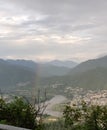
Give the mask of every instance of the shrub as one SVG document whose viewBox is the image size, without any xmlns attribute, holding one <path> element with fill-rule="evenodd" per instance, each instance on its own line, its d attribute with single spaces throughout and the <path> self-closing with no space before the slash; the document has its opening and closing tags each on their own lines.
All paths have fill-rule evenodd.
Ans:
<svg viewBox="0 0 107 130">
<path fill-rule="evenodd" d="M 0 99 L 0 122 L 2 123 L 16 126 L 21 127 L 33 129 L 37 128 L 36 116 L 37 116 L 36 110 L 31 104 L 27 102 L 22 98 L 15 97 L 15 98 L 12 102 L 8 103 L 7 103 L 2 99 Z"/>
</svg>

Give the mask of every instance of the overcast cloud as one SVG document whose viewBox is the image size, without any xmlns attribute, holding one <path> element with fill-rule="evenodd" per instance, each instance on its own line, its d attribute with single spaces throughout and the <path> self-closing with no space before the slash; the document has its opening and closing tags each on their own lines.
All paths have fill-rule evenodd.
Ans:
<svg viewBox="0 0 107 130">
<path fill-rule="evenodd" d="M 80 62 L 85 60 L 94 58 L 107 53 L 107 13 L 107 0 L 4 0 L 0 2 L 0 57 L 3 58 L 21 59 L 44 60 L 49 60 L 58 59 L 62 60 L 69 59 Z"/>
</svg>

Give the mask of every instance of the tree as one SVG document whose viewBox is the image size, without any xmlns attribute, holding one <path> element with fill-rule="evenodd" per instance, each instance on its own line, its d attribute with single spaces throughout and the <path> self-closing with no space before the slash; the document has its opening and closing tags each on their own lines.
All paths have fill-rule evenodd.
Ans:
<svg viewBox="0 0 107 130">
<path fill-rule="evenodd" d="M 35 115 L 36 111 L 35 108 L 34 108 L 29 104 L 26 102 L 21 98 L 15 97 L 15 98 L 12 102 L 8 103 L 4 103 L 6 102 L 2 99 L 0 102 L 0 121 L 4 121 L 3 120 L 7 123 L 6 124 L 17 126 L 22 127 L 33 129 L 35 129 L 37 127 L 37 123 L 35 119 Z"/>
<path fill-rule="evenodd" d="M 98 130 L 107 130 L 107 105 L 103 106 L 95 105 L 93 105 L 90 107 L 90 111 L 88 117 L 86 119 L 86 125 L 88 126 L 88 130 L 93 130 L 91 129 Z"/>
<path fill-rule="evenodd" d="M 85 130 L 107 130 L 107 106 L 91 105 L 90 106 L 84 102 L 82 102 L 80 106 L 66 106 L 66 107 L 63 114 L 64 114 L 65 121 L 65 125 L 68 127 L 72 128 L 72 130 L 82 130 L 80 129 Z"/>
<path fill-rule="evenodd" d="M 34 103 L 30 103 L 30 101 L 25 97 L 15 97 L 11 102 L 7 103 L 3 98 L 2 94 L 1 93 L 0 104 L 0 123 L 12 125 L 21 127 L 33 129 L 38 128 L 40 129 L 42 125 L 42 120 L 44 112 L 48 104 L 45 104 L 45 102 L 42 103 L 41 104 L 40 95 L 40 89 L 38 92 L 37 99 L 35 96 L 34 101 Z M 45 101 L 46 101 L 46 90 L 45 92 Z"/>
<path fill-rule="evenodd" d="M 72 130 L 76 128 L 81 126 L 81 121 L 82 113 L 80 109 L 81 108 L 75 107 L 66 106 L 66 107 L 63 113 L 65 120 L 65 126 L 69 128 L 70 126 L 72 129 Z"/>
</svg>

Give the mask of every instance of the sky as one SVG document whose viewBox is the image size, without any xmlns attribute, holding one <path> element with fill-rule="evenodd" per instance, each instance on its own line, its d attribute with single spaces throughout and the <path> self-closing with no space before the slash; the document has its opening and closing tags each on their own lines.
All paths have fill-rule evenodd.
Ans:
<svg viewBox="0 0 107 130">
<path fill-rule="evenodd" d="M 78 62 L 80 62 L 102 56 L 107 54 L 107 0 L 0 0 L 0 58 L 7 59 L 24 59 L 38 61 L 45 61 L 58 59 L 59 60 L 72 60 Z"/>
</svg>

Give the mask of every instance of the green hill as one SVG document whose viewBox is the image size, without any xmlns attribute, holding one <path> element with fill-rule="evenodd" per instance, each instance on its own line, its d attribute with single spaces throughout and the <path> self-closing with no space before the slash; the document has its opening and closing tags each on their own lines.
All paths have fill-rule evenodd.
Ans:
<svg viewBox="0 0 107 130">
<path fill-rule="evenodd" d="M 43 79 L 42 81 L 42 85 L 44 85 L 44 84 L 49 86 L 49 85 L 58 83 L 63 84 L 65 88 L 69 86 L 74 87 L 79 87 L 87 89 L 107 89 L 107 56 L 104 57 L 96 59 L 90 60 L 89 60 L 80 64 L 74 68 L 70 70 L 68 74 L 64 76 L 58 77 L 59 76 L 55 77 L 52 77 L 47 79 Z"/>
<path fill-rule="evenodd" d="M 28 60 L 6 60 L 0 59 L 0 89 L 4 90 L 6 89 L 10 90 L 20 87 L 27 87 L 25 86 L 31 87 L 33 86 L 39 82 L 38 79 L 46 77 L 56 76 L 60 76 L 64 75 L 68 73 L 70 69 L 65 67 L 61 67 L 48 64 L 49 63 L 45 64 L 35 63 L 35 62 Z"/>
<path fill-rule="evenodd" d="M 13 88 L 17 86 L 18 83 L 24 83 L 29 82 L 29 83 L 33 82 L 35 75 L 36 77 L 36 72 L 34 72 L 30 69 L 29 69 L 26 67 L 16 65 L 10 64 L 6 61 L 2 60 L 0 60 L 0 88 L 4 89 L 5 88 L 10 88 L 14 87 Z"/>
</svg>

